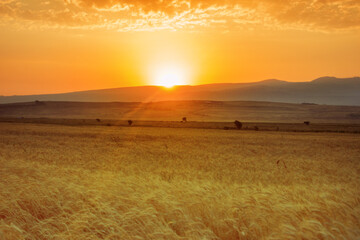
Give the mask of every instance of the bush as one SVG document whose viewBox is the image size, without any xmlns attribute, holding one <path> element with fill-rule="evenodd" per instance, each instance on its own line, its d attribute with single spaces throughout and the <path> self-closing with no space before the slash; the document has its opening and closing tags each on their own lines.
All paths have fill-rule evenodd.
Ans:
<svg viewBox="0 0 360 240">
<path fill-rule="evenodd" d="M 237 129 L 241 129 L 242 127 L 242 123 L 237 120 L 235 120 L 234 123 Z"/>
</svg>

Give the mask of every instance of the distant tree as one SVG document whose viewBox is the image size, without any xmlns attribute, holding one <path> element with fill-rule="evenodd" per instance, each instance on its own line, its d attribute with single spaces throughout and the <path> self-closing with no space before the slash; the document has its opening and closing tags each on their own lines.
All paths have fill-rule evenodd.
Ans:
<svg viewBox="0 0 360 240">
<path fill-rule="evenodd" d="M 306 125 L 310 125 L 310 121 L 304 121 L 305 126 Z"/>
<path fill-rule="evenodd" d="M 187 122 L 187 118 L 185 117 L 183 117 L 182 120 L 182 122 Z"/>
<path fill-rule="evenodd" d="M 97 122 L 101 122 L 101 120 L 100 119 L 96 119 Z"/>
<path fill-rule="evenodd" d="M 132 120 L 128 120 L 128 124 L 130 127 L 133 123 L 133 121 Z"/>
<path fill-rule="evenodd" d="M 254 128 L 255 131 L 259 131 L 259 129 L 256 125 Z"/>
<path fill-rule="evenodd" d="M 237 129 L 241 129 L 242 127 L 242 123 L 237 120 L 235 120 L 234 123 Z"/>
</svg>

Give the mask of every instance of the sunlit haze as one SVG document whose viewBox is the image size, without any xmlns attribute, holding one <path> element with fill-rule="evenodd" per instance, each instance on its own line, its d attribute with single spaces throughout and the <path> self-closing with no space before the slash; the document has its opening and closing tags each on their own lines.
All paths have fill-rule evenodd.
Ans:
<svg viewBox="0 0 360 240">
<path fill-rule="evenodd" d="M 186 69 L 180 66 L 165 64 L 163 64 L 154 69 L 155 73 L 153 78 L 154 82 L 154 85 L 163 86 L 169 88 L 170 88 L 176 85 L 185 85 L 189 82 L 187 82 Z"/>
<path fill-rule="evenodd" d="M 332 0 L 322 1 L 312 0 L 280 1 L 262 0 L 258 1 L 192 0 L 179 1 L 79 0 L 6 0 L 0 2 L 0 95 L 54 93 L 129 86 L 152 85 L 170 86 L 187 84 L 192 85 L 228 82 L 250 82 L 273 78 L 289 81 L 309 81 L 322 76 L 350 77 L 360 75 L 360 2 L 351 0 L 339 1 Z"/>
</svg>

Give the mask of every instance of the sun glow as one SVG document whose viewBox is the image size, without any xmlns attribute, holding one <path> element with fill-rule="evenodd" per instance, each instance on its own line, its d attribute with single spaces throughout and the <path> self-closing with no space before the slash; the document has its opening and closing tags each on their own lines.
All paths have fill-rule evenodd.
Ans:
<svg viewBox="0 0 360 240">
<path fill-rule="evenodd" d="M 164 87 L 169 88 L 173 87 L 177 85 L 185 85 L 187 84 L 186 75 L 184 70 L 177 66 L 164 66 L 160 68 L 155 72 L 154 81 L 155 79 L 154 84 L 159 86 L 163 86 Z"/>
</svg>

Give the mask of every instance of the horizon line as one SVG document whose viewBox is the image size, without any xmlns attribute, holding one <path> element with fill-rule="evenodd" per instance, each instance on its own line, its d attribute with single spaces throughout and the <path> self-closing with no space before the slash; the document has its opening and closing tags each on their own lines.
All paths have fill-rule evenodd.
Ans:
<svg viewBox="0 0 360 240">
<path fill-rule="evenodd" d="M 360 76 L 346 77 L 324 76 L 310 80 L 306 81 L 292 81 L 282 80 L 274 78 L 270 78 L 261 80 L 246 82 L 222 82 L 224 83 L 219 82 L 200 84 L 190 85 L 192 84 L 176 85 L 169 87 L 170 88 L 160 85 L 153 85 L 155 84 L 147 85 L 143 85 L 127 86 L 119 87 L 101 88 L 93 89 L 77 90 L 66 92 L 41 93 L 25 94 L 2 95 L 0 95 L 0 97 L 9 97 L 30 96 L 53 95 L 63 94 L 67 94 L 83 92 L 99 91 L 106 90 L 118 89 L 129 88 L 150 87 L 156 87 L 163 88 L 170 91 L 170 90 L 175 88 L 178 87 L 191 87 L 202 86 L 215 85 L 236 84 L 245 84 L 258 83 L 266 81 L 272 81 L 270 80 L 289 83 L 309 83 L 319 79 L 326 78 L 347 79 L 356 78 L 360 78 Z"/>
</svg>

